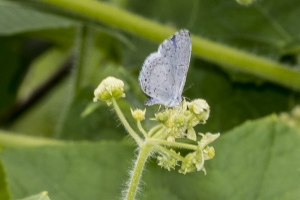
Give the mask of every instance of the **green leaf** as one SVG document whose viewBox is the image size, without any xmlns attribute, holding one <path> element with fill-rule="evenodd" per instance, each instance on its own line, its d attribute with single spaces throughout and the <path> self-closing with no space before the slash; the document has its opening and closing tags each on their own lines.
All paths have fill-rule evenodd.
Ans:
<svg viewBox="0 0 300 200">
<path fill-rule="evenodd" d="M 300 148 L 299 149 L 300 136 L 299 132 L 283 123 L 276 116 L 272 116 L 251 122 L 250 121 L 228 132 L 212 144 L 216 152 L 216 157 L 205 163 L 208 174 L 204 177 L 198 173 L 191 174 L 184 177 L 177 177 L 169 182 L 170 188 L 182 198 L 195 199 L 292 199 L 299 199 L 300 194 L 299 169 L 300 162 L 299 158 Z M 190 185 L 182 191 L 182 185 Z"/>
<path fill-rule="evenodd" d="M 76 91 L 73 96 L 71 105 L 68 108 L 65 118 L 61 122 L 61 126 L 58 132 L 60 138 L 76 140 L 86 139 L 90 140 L 101 139 L 114 139 L 121 140 L 124 136 L 124 134 L 118 134 L 116 130 L 117 124 L 115 120 L 115 116 L 113 112 L 106 112 L 111 108 L 107 108 L 106 104 L 102 101 L 102 109 L 95 109 L 97 112 L 85 117 L 81 117 L 82 114 L 87 106 L 92 102 L 94 90 L 101 81 L 108 76 L 120 77 L 121 72 L 115 69 L 119 66 L 108 61 L 110 58 L 106 59 L 108 51 L 112 52 L 115 47 L 106 51 L 100 50 L 102 45 L 107 46 L 107 42 L 116 41 L 106 34 L 102 34 L 91 27 L 87 26 L 82 28 L 77 36 L 76 48 L 78 53 L 77 55 L 76 70 L 73 74 L 73 80 L 72 84 Z M 97 34 L 104 35 L 101 39 L 106 41 L 99 44 L 99 41 L 95 41 Z M 122 130 L 120 126 L 119 130 Z M 126 104 L 128 109 L 128 104 Z"/>
<path fill-rule="evenodd" d="M 264 199 L 284 199 L 297 200 L 300 194 L 299 174 L 298 170 L 300 163 L 299 156 L 300 150 L 299 146 L 300 138 L 299 132 L 283 123 L 274 116 L 246 123 L 228 132 L 212 144 L 216 151 L 216 155 L 212 160 L 206 161 L 205 166 L 207 173 L 205 177 L 201 171 L 183 175 L 175 171 L 170 172 L 161 168 L 153 161 L 148 162 L 142 180 L 147 184 L 142 186 L 142 192 L 138 199 Z M 128 178 L 127 172 L 131 166 L 130 161 L 134 156 L 132 147 L 121 143 L 109 142 L 100 142 L 96 143 L 74 143 L 62 145 L 19 148 L 6 148 L 2 151 L 1 156 L 10 189 L 14 198 L 20 198 L 42 190 L 47 190 L 53 199 L 118 199 Z"/>
<path fill-rule="evenodd" d="M 199 60 L 194 60 L 190 67 L 185 88 L 192 84 L 193 86 L 182 94 L 189 99 L 202 98 L 207 101 L 211 109 L 210 117 L 205 125 L 197 126 L 196 130 L 200 132 L 220 132 L 222 133 L 242 123 L 246 120 L 256 119 L 273 113 L 278 113 L 289 110 L 300 102 L 299 98 L 294 91 L 287 90 L 272 84 L 267 84 L 257 85 L 249 83 L 233 83 L 223 71 L 214 66 Z"/>
<path fill-rule="evenodd" d="M 66 28 L 74 26 L 75 22 L 66 18 L 60 17 L 56 15 L 51 14 L 34 10 L 16 3 L 5 1 L 0 1 L 0 35 L 9 35 L 27 32 L 33 31 L 37 31 L 45 29 L 51 29 Z"/>
<path fill-rule="evenodd" d="M 269 3 L 265 1 L 259 1 L 248 7 L 241 6 L 234 1 L 193 1 L 185 2 L 165 0 L 161 1 L 151 1 L 143 2 L 130 0 L 127 5 L 127 9 L 148 18 L 167 24 L 171 24 L 178 28 L 187 28 L 193 33 L 237 47 L 259 55 L 268 56 L 276 60 L 279 60 L 283 51 L 279 45 L 284 39 L 274 24 L 276 21 L 280 26 L 289 29 L 297 29 L 299 34 L 300 27 L 296 21 L 300 12 L 298 12 L 300 6 L 294 7 L 289 2 L 279 1 L 273 1 Z M 218 66 L 203 61 L 192 56 L 190 67 L 187 76 L 185 87 L 193 86 L 182 94 L 189 99 L 200 98 L 207 100 L 211 108 L 211 113 L 210 118 L 205 126 L 198 126 L 196 131 L 203 132 L 209 131 L 216 132 L 224 132 L 243 122 L 248 119 L 256 119 L 274 113 L 279 113 L 290 109 L 294 106 L 298 104 L 300 99 L 295 91 L 289 90 L 270 84 L 264 82 L 264 80 L 240 72 L 236 70 L 229 70 L 224 67 L 220 69 Z M 123 63 L 124 66 L 134 68 L 139 71 L 146 57 L 152 52 L 157 51 L 158 45 L 143 39 L 135 38 L 136 50 L 129 51 L 125 49 Z M 291 31 L 292 38 L 297 38 L 298 36 L 295 31 Z M 222 51 L 215 56 L 223 56 Z M 300 3 L 295 1 L 295 6 Z M 286 24 L 292 24 L 288 28 Z M 272 43 L 265 42 L 271 40 Z M 289 10 L 280 8 L 289 8 Z M 265 11 L 268 15 L 270 19 L 267 17 Z M 146 98 L 144 95 L 143 102 Z M 168 9 L 171 5 L 172 9 Z M 291 15 L 295 17 L 288 17 Z"/>
<path fill-rule="evenodd" d="M 109 140 L 122 140 L 126 134 L 126 132 L 122 126 L 118 127 L 119 123 L 117 120 L 116 115 L 111 109 L 111 108 L 107 106 L 105 102 L 98 102 L 93 104 L 99 104 L 98 108 L 94 110 L 94 112 L 85 117 L 81 117 L 81 115 L 87 106 L 92 102 L 93 96 L 93 90 L 89 88 L 82 90 L 75 98 L 67 112 L 65 119 L 62 122 L 62 126 L 60 132 L 59 137 L 63 139 L 74 140 L 98 140 L 102 139 Z M 129 107 L 127 103 L 125 107 Z"/>
<path fill-rule="evenodd" d="M 53 47 L 49 49 L 42 54 L 37 58 L 34 61 L 31 65 L 29 71 L 27 72 L 22 85 L 19 89 L 19 92 L 18 97 L 20 98 L 24 98 L 30 94 L 33 90 L 39 86 L 58 70 L 60 66 L 62 66 L 65 61 L 68 52 L 66 49 Z"/>
<path fill-rule="evenodd" d="M 41 37 L 69 47 L 73 42 L 76 23 L 58 15 L 80 18 L 87 35 L 82 41 L 81 67 L 75 81 L 62 84 L 14 125 L 9 129 L 28 134 L 53 136 L 58 124 L 61 128 L 58 137 L 71 140 L 121 140 L 127 133 L 117 120 L 114 113 L 101 101 L 88 116 L 80 117 L 84 110 L 92 101 L 94 88 L 107 74 L 121 78 L 125 81 L 126 99 L 119 102 L 125 115 L 131 120 L 129 106 L 142 108 L 143 97 L 136 77 L 146 57 L 157 49 L 158 45 L 130 35 L 131 41 L 137 48 L 124 48 L 121 56 L 119 40 L 125 43 L 122 39 L 123 33 L 114 34 L 120 29 L 158 41 L 164 39 L 167 32 L 173 30 L 139 18 L 135 18 L 122 10 L 115 10 L 128 18 L 116 17 L 114 11 L 104 17 L 97 9 L 106 7 L 108 11 L 115 9 L 100 2 L 92 1 L 88 4 L 78 0 L 51 1 L 51 0 L 35 1 L 37 9 L 41 8 L 40 3 L 48 6 L 38 11 L 24 6 L 24 0 L 16 4 L 0 0 L 0 35 L 13 35 L 21 33 L 27 37 Z M 204 176 L 202 172 L 183 175 L 161 169 L 153 159 L 149 161 L 142 179 L 146 184 L 141 186 L 142 192 L 139 199 L 299 199 L 299 133 L 273 116 L 246 123 L 222 135 L 213 145 L 216 151 L 216 157 L 205 164 L 208 175 Z M 62 143 L 58 145 L 30 138 L 17 136 L 5 138 L 1 133 L 0 138 L 2 147 L 1 160 L 3 167 L 0 174 L 0 199 L 21 198 L 46 190 L 56 199 L 118 199 L 128 178 L 127 174 L 131 166 L 130 160 L 134 158 L 134 147 L 121 143 L 104 141 L 96 143 Z M 125 9 L 176 28 L 187 28 L 193 33 L 215 41 L 212 46 L 220 48 L 225 43 L 227 49 L 235 51 L 231 56 L 221 51 L 214 51 L 215 58 L 205 56 L 199 50 L 207 50 L 205 46 L 195 45 L 194 52 L 225 68 L 224 57 L 230 60 L 238 59 L 242 49 L 252 53 L 247 56 L 256 60 L 248 68 L 248 73 L 253 73 L 262 66 L 254 64 L 267 57 L 277 61 L 275 66 L 284 67 L 277 63 L 284 55 L 292 55 L 297 58 L 293 63 L 297 66 L 299 50 L 299 1 L 258 1 L 248 7 L 241 6 L 234 1 L 223 1 L 219 0 L 183 2 L 166 0 L 141 2 L 129 0 Z M 223 132 L 232 128 L 246 120 L 256 119 L 269 114 L 288 110 L 299 102 L 299 95 L 292 90 L 288 90 L 267 83 L 252 84 L 253 79 L 246 76 L 241 77 L 238 71 L 224 71 L 209 63 L 192 58 L 186 85 L 195 84 L 192 88 L 186 91 L 183 95 L 189 98 L 205 98 L 211 107 L 211 117 L 205 125 L 199 127 L 197 131 Z M 12 36 L 7 43 L 3 38 L 0 59 L 6 67 L 2 77 L 1 91 L 8 91 L 10 81 L 16 84 L 13 74 L 18 70 L 16 63 L 20 58 L 13 44 L 21 44 Z M 45 62 L 35 62 L 46 67 L 45 74 L 62 56 L 46 56 Z M 112 31 L 97 32 L 100 21 L 117 27 Z M 265 68 L 259 75 L 269 75 L 269 72 L 280 73 L 272 68 Z M 65 88 L 79 84 L 76 95 L 71 93 Z M 13 98 L 6 92 L 4 96 L 6 103 L 0 106 L 6 107 Z M 157 107 L 147 107 L 147 117 L 156 111 Z M 283 76 L 281 82 L 290 83 L 289 76 Z M 125 68 L 117 66 L 121 58 Z M 65 118 L 61 118 L 63 111 L 67 111 Z M 56 6 L 61 12 L 51 9 Z M 261 56 L 255 58 L 254 53 Z M 291 83 L 289 87 L 297 87 Z M 30 84 L 21 88 L 27 88 Z"/>
<path fill-rule="evenodd" d="M 59 137 L 63 139 L 74 140 L 93 140 L 91 141 L 100 140 L 122 140 L 126 136 L 126 132 L 123 127 L 118 120 L 114 110 L 112 110 L 112 107 L 108 107 L 105 102 L 101 101 L 94 103 L 92 100 L 94 96 L 94 90 L 101 81 L 107 76 L 112 75 L 125 81 L 126 99 L 119 99 L 118 103 L 127 119 L 133 125 L 133 129 L 136 129 L 136 122 L 131 115 L 130 108 L 135 106 L 137 100 L 132 91 L 130 91 L 133 84 L 126 82 L 125 76 L 129 79 L 128 77 L 129 75 L 125 73 L 123 75 L 122 69 L 116 71 L 115 65 L 108 65 L 106 66 L 102 66 L 102 73 L 99 73 L 98 77 L 102 76 L 103 78 L 98 78 L 98 84 L 92 85 L 95 87 L 88 87 L 81 89 L 75 97 L 68 110 L 65 118 L 61 123 L 61 128 L 59 132 Z M 88 111 L 89 107 L 93 110 Z M 89 111 L 88 115 L 84 114 Z"/>
<path fill-rule="evenodd" d="M 300 27 L 298 21 L 300 10 L 300 6 L 299 1 L 274 1 L 270 2 L 266 1 L 258 1 L 246 7 L 238 4 L 234 1 L 224 1 L 220 0 L 204 1 L 190 1 L 183 3 L 179 1 L 163 0 L 141 2 L 137 0 L 129 0 L 126 7 L 131 11 L 151 19 L 154 19 L 162 23 L 175 25 L 178 28 L 187 28 L 193 33 L 234 46 L 245 49 L 251 52 L 255 52 L 259 54 L 263 54 L 272 58 L 278 59 L 285 46 L 288 46 L 292 40 L 294 45 L 299 46 L 299 33 Z M 171 5 L 172 9 L 168 9 Z"/>
<path fill-rule="evenodd" d="M 11 131 L 25 133 L 31 135 L 36 135 L 51 136 L 55 135 L 56 130 L 60 120 L 61 120 L 61 116 L 65 109 L 61 109 L 67 106 L 69 97 L 69 90 L 70 83 L 69 78 L 57 85 L 51 92 L 47 94 L 41 99 L 39 103 L 34 106 L 30 111 L 25 113 L 9 127 Z M 31 65 L 30 69 L 25 77 L 22 85 L 19 89 L 19 99 L 26 99 L 31 92 L 38 87 L 52 75 L 62 64 L 66 58 L 67 50 L 55 47 L 50 49 L 37 58 Z"/>
<path fill-rule="evenodd" d="M 129 160 L 133 157 L 133 149 L 125 145 L 109 142 L 103 142 L 99 143 L 78 143 L 49 147 L 45 146 L 39 147 L 17 148 L 10 148 L 3 151 L 2 156 L 5 170 L 7 174 L 10 189 L 14 198 L 20 198 L 42 190 L 47 190 L 53 199 L 75 200 L 90 199 L 117 199 L 121 196 L 122 185 L 127 178 L 127 172 L 130 164 Z"/>
<path fill-rule="evenodd" d="M 50 198 L 48 196 L 48 192 L 44 191 L 45 192 L 42 192 L 39 194 L 28 197 L 23 199 L 18 199 L 21 200 L 50 200 Z"/>
</svg>

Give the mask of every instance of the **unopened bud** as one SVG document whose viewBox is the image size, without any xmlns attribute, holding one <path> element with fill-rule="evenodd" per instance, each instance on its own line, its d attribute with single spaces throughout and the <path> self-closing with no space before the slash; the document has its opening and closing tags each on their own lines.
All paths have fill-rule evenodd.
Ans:
<svg viewBox="0 0 300 200">
<path fill-rule="evenodd" d="M 145 117 L 146 109 L 142 110 L 138 109 L 134 110 L 131 109 L 131 113 L 134 119 L 139 120 L 137 121 L 141 121 L 145 119 Z"/>
<path fill-rule="evenodd" d="M 98 99 L 104 101 L 106 101 L 109 106 L 111 102 L 110 101 L 112 98 L 117 99 L 123 97 L 125 97 L 124 88 L 124 83 L 122 80 L 112 77 L 107 77 L 107 78 L 103 80 L 95 90 L 94 92 L 95 98 L 94 96 L 94 101 L 95 103 Z"/>
</svg>

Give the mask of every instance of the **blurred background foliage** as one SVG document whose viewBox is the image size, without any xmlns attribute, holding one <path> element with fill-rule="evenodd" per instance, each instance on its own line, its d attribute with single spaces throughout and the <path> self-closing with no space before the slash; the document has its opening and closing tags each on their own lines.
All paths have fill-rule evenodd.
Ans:
<svg viewBox="0 0 300 200">
<path fill-rule="evenodd" d="M 125 115 L 135 129 L 135 123 L 130 114 L 129 108 L 144 108 L 143 102 L 147 98 L 140 89 L 137 78 L 145 57 L 158 49 L 158 43 L 138 34 L 133 34 L 114 25 L 96 20 L 72 10 L 72 1 L 62 0 L 69 8 L 62 8 L 51 0 L 34 0 L 10 1 L 0 0 L 0 61 L 1 65 L 0 82 L 0 112 L 2 160 L 0 199 L 9 199 L 22 198 L 48 190 L 50 199 L 118 199 L 127 177 L 126 173 L 134 156 L 134 146 L 113 111 L 103 102 L 92 103 L 93 91 L 104 77 L 113 76 L 121 79 L 125 82 L 126 98 L 118 101 Z M 159 169 L 154 160 L 150 161 L 144 178 L 146 183 L 140 199 L 221 199 L 266 199 L 273 197 L 280 199 L 299 199 L 300 184 L 294 180 L 299 176 L 299 170 L 292 175 L 294 167 L 299 169 L 296 152 L 299 152 L 299 135 L 298 128 L 278 119 L 276 114 L 289 111 L 299 103 L 299 90 L 270 82 L 254 75 L 232 70 L 225 65 L 209 61 L 197 56 L 192 56 L 185 87 L 193 86 L 182 94 L 189 99 L 202 98 L 208 101 L 211 108 L 211 116 L 207 123 L 197 127 L 199 132 L 220 132 L 222 140 L 216 146 L 217 155 L 207 168 L 208 176 L 196 173 L 185 176 Z M 300 1 L 261 0 L 247 6 L 241 5 L 234 1 L 210 0 L 193 0 L 189 1 L 161 0 L 144 1 L 134 0 L 112 0 L 98 2 L 122 9 L 176 30 L 186 28 L 193 34 L 247 53 L 277 62 L 292 70 L 299 71 Z M 147 117 L 151 118 L 159 108 L 155 106 L 147 108 Z M 145 126 L 149 128 L 154 122 L 145 122 Z M 287 157 L 276 157 L 276 151 Z M 282 170 L 289 170 L 290 174 L 281 174 Z M 286 184 L 291 188 L 282 188 L 280 184 Z M 281 139 L 288 142 L 280 146 Z M 275 182 L 271 181 L 273 176 L 279 179 Z M 266 183 L 272 183 L 272 190 Z M 127 18 L 119 18 L 125 23 Z M 280 149 L 284 146 L 294 148 Z M 219 57 L 223 56 L 223 52 L 219 52 Z"/>
</svg>

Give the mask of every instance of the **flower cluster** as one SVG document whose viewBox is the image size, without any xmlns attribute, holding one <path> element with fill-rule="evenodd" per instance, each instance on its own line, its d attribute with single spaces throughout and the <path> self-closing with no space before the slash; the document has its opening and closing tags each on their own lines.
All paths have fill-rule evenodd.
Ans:
<svg viewBox="0 0 300 200">
<path fill-rule="evenodd" d="M 184 174 L 195 171 L 203 171 L 206 173 L 204 166 L 205 161 L 211 159 L 215 156 L 215 151 L 213 147 L 208 145 L 220 136 L 219 132 L 215 134 L 209 133 L 204 134 L 199 133 L 201 139 L 198 139 L 194 127 L 199 124 L 205 124 L 210 114 L 210 108 L 206 101 L 202 99 L 197 99 L 189 102 L 189 101 L 184 100 L 179 106 L 171 108 L 166 108 L 162 111 L 157 113 L 153 119 L 159 123 L 147 132 L 143 127 L 141 121 L 145 120 L 146 110 L 136 109 L 131 109 L 131 113 L 133 117 L 137 122 L 138 129 L 140 134 L 136 133 L 127 121 L 122 113 L 115 100 L 125 96 L 124 91 L 124 82 L 113 77 L 108 77 L 102 81 L 94 92 L 95 97 L 93 101 L 101 100 L 106 102 L 108 106 L 113 105 L 120 120 L 128 132 L 137 143 L 141 151 L 149 148 L 150 155 L 157 152 L 158 165 L 168 170 L 175 169 L 176 165 L 181 165 L 179 171 L 179 172 Z M 185 149 L 189 151 L 186 155 L 182 156 L 178 149 Z M 185 138 L 189 139 L 189 142 L 178 140 L 181 138 Z"/>
<path fill-rule="evenodd" d="M 204 161 L 212 159 L 215 155 L 215 151 L 213 147 L 207 145 L 212 142 L 218 138 L 220 134 L 214 134 L 208 133 L 206 134 L 199 134 L 203 137 L 202 138 L 198 143 L 198 150 L 192 153 L 186 154 L 185 159 L 182 164 L 181 168 L 178 172 L 185 174 L 189 172 L 195 171 L 195 170 L 199 171 L 203 170 L 206 175 L 206 171 L 204 167 Z"/>
<path fill-rule="evenodd" d="M 214 148 L 208 145 L 209 144 L 218 138 L 220 135 L 219 133 L 215 134 L 207 133 L 205 134 L 199 134 L 203 137 L 197 143 L 198 145 L 196 150 L 192 152 L 187 154 L 186 156 L 182 157 L 179 152 L 175 152 L 173 149 L 169 150 L 173 153 L 169 154 L 161 153 L 159 152 L 160 156 L 157 156 L 158 162 L 159 160 L 158 165 L 170 171 L 170 169 L 174 169 L 176 165 L 179 165 L 178 162 L 181 161 L 181 167 L 179 171 L 179 173 L 183 173 L 184 174 L 195 171 L 195 170 L 199 171 L 203 171 L 206 175 L 206 171 L 204 167 L 204 162 L 211 159 L 215 156 L 215 152 Z"/>
<path fill-rule="evenodd" d="M 154 120 L 160 123 L 161 127 L 154 132 L 150 131 L 149 130 L 150 142 L 152 138 L 163 140 L 166 140 L 166 145 L 162 148 L 158 148 L 157 152 L 159 154 L 157 157 L 158 165 L 168 170 L 175 169 L 175 166 L 181 164 L 179 172 L 184 174 L 195 171 L 202 171 L 206 174 L 204 166 L 205 159 L 206 160 L 212 159 L 215 155 L 215 151 L 213 147 L 209 146 L 210 143 L 217 139 L 220 135 L 219 133 L 215 134 L 208 133 L 204 134 L 200 133 L 201 139 L 197 141 L 197 136 L 194 127 L 199 124 L 205 124 L 210 112 L 210 108 L 206 101 L 202 99 L 197 99 L 190 102 L 184 100 L 179 107 L 167 108 L 163 111 L 156 114 Z M 185 148 L 195 150 L 182 157 L 180 153 L 175 151 L 171 147 Z M 198 143 L 196 145 L 191 146 L 175 141 L 179 138 L 187 138 Z M 145 112 L 143 112 L 144 116 Z"/>
<path fill-rule="evenodd" d="M 155 115 L 155 120 L 163 124 L 167 131 L 167 137 L 168 141 L 175 141 L 175 138 L 187 138 L 196 141 L 197 137 L 194 128 L 196 125 L 205 123 L 209 116 L 210 110 L 209 106 L 205 100 L 201 99 L 197 99 L 191 102 L 188 102 L 185 100 L 182 102 L 180 107 L 176 107 L 167 109 Z"/>
</svg>

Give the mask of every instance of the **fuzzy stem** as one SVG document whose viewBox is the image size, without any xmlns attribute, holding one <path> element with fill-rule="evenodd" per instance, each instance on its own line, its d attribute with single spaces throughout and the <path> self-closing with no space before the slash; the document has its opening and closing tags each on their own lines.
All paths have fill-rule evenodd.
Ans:
<svg viewBox="0 0 300 200">
<path fill-rule="evenodd" d="M 143 134 L 145 138 L 148 138 L 149 137 L 146 132 L 142 126 L 140 121 L 138 119 L 137 124 L 137 125 L 139 129 Z"/>
<path fill-rule="evenodd" d="M 158 125 L 154 127 L 148 132 L 148 136 L 150 137 L 164 126 L 161 124 Z"/>
<path fill-rule="evenodd" d="M 157 139 L 149 139 L 152 143 L 161 144 L 166 146 L 175 147 L 188 149 L 193 150 L 198 150 L 198 146 L 194 145 L 181 143 L 177 142 L 170 142 L 165 140 Z"/>
<path fill-rule="evenodd" d="M 134 200 L 135 197 L 138 189 L 138 187 L 141 177 L 146 161 L 149 156 L 153 146 L 149 142 L 145 141 L 147 142 L 141 147 L 133 170 L 131 174 L 131 178 L 128 186 L 128 190 L 126 191 L 126 195 L 125 199 L 128 200 Z"/>
<path fill-rule="evenodd" d="M 151 138 L 152 138 L 159 139 L 157 138 L 161 139 L 165 138 L 166 135 L 168 135 L 167 130 L 165 127 L 162 127 L 161 129 L 154 134 Z"/>
<path fill-rule="evenodd" d="M 112 98 L 112 103 L 117 114 L 122 123 L 127 131 L 134 139 L 140 147 L 143 143 L 143 141 L 139 136 L 131 127 L 127 121 L 119 107 L 114 98 Z"/>
</svg>

